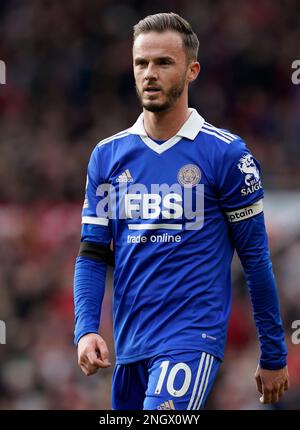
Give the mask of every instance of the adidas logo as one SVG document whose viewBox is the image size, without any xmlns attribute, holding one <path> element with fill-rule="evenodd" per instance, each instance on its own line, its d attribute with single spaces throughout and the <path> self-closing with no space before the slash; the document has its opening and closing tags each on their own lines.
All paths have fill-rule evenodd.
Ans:
<svg viewBox="0 0 300 430">
<path fill-rule="evenodd" d="M 175 408 L 174 404 L 172 400 L 168 400 L 170 401 L 166 401 L 160 404 L 157 408 L 159 410 L 175 410 Z"/>
<path fill-rule="evenodd" d="M 118 177 L 116 181 L 119 182 L 132 182 L 133 180 L 133 179 L 129 170 L 130 169 L 126 169 L 125 172 L 124 172 L 120 175 Z"/>
</svg>

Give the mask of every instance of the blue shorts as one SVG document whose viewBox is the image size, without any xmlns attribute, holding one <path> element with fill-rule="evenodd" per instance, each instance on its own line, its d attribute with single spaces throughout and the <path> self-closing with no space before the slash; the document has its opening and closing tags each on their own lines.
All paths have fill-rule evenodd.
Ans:
<svg viewBox="0 0 300 430">
<path fill-rule="evenodd" d="M 203 408 L 208 395 L 211 389 L 221 362 L 219 359 L 205 352 L 193 351 L 172 351 L 165 354 L 159 355 L 152 358 L 133 363 L 118 365 L 115 366 L 112 383 L 112 409 L 117 410 L 155 410 L 159 409 L 168 410 L 198 410 Z"/>
</svg>

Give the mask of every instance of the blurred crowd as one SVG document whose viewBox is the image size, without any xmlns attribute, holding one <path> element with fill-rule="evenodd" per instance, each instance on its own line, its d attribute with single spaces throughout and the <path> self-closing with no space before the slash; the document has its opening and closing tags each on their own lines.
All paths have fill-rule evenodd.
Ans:
<svg viewBox="0 0 300 430">
<path fill-rule="evenodd" d="M 98 141 L 130 126 L 141 110 L 136 99 L 131 64 L 132 26 L 146 15 L 163 11 L 174 11 L 189 20 L 200 40 L 199 58 L 203 71 L 190 90 L 190 103 L 211 123 L 241 135 L 262 164 L 264 184 L 267 190 L 300 190 L 300 87 L 291 83 L 292 61 L 299 59 L 300 13 L 298 0 L 273 1 L 269 0 L 254 1 L 164 0 L 127 1 L 105 0 L 0 0 L 0 60 L 5 61 L 7 70 L 6 85 L 0 85 L 0 317 L 7 324 L 7 345 L 0 345 L 0 409 L 110 409 L 111 371 L 104 371 L 93 377 L 86 378 L 77 367 L 76 351 L 73 345 L 73 306 L 72 291 L 73 269 L 80 238 L 80 215 L 83 198 L 87 162 L 91 151 Z M 258 354 L 257 338 L 252 320 L 250 304 L 240 266 L 234 262 L 234 301 L 225 360 L 207 408 L 231 409 L 260 408 L 253 378 Z M 300 409 L 300 345 L 290 344 L 291 321 L 300 319 L 299 283 L 300 225 L 292 241 L 285 245 L 284 236 L 279 241 L 276 231 L 270 230 L 270 249 L 275 249 L 273 262 L 278 281 L 282 311 L 290 354 L 289 361 L 293 387 L 277 408 Z M 109 273 L 107 290 L 102 313 L 102 333 L 107 339 L 113 355 L 111 320 L 111 273 Z"/>
</svg>

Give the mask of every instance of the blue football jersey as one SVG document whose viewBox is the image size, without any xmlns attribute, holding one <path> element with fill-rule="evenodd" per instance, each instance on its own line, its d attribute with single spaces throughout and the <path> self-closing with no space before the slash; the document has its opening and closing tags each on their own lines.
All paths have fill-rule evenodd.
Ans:
<svg viewBox="0 0 300 430">
<path fill-rule="evenodd" d="M 231 301 L 231 268 L 234 246 L 230 233 L 230 223 L 242 222 L 261 213 L 263 192 L 260 176 L 260 167 L 240 137 L 206 122 L 195 109 L 190 109 L 190 116 L 176 135 L 163 143 L 158 143 L 151 139 L 144 130 L 142 113 L 132 127 L 100 142 L 93 151 L 89 162 L 85 201 L 82 216 L 82 240 L 97 242 L 107 245 L 113 240 L 115 256 L 114 283 L 114 331 L 117 360 L 119 364 L 133 362 L 170 350 L 202 350 L 222 359 L 224 351 Z"/>
</svg>

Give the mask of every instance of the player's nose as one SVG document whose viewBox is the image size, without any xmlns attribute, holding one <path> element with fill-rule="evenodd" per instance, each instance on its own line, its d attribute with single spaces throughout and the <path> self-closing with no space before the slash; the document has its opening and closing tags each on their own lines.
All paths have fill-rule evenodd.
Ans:
<svg viewBox="0 0 300 430">
<path fill-rule="evenodd" d="M 149 63 L 147 69 L 145 71 L 145 77 L 144 75 L 145 80 L 149 81 L 150 80 L 156 80 L 158 77 L 157 70 L 154 64 Z"/>
</svg>

